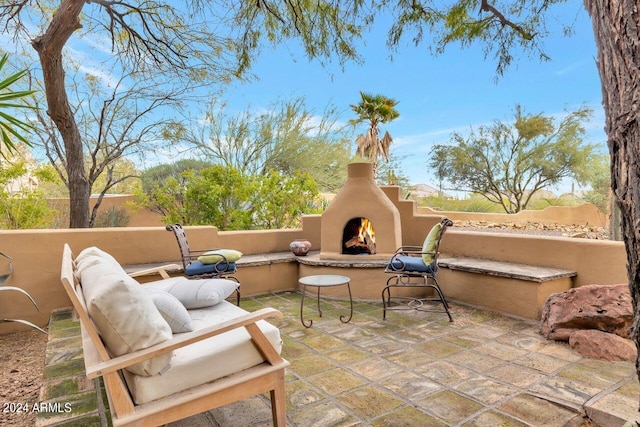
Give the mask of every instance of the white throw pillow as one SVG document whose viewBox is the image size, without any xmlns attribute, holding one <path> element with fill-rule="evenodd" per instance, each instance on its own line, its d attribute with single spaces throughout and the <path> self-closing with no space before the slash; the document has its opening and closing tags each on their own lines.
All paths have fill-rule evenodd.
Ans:
<svg viewBox="0 0 640 427">
<path fill-rule="evenodd" d="M 111 260 L 105 258 L 104 262 L 93 263 L 82 270 L 80 278 L 89 314 L 109 350 L 116 356 L 127 354 L 166 341 L 172 337 L 171 329 L 141 285 L 121 270 L 114 267 Z M 168 367 L 173 353 L 169 352 L 127 368 L 132 373 L 148 376 L 158 374 Z"/>
<path fill-rule="evenodd" d="M 168 292 L 175 297 L 188 309 L 194 309 L 207 307 L 215 305 L 226 299 L 230 295 L 238 289 L 239 285 L 237 282 L 225 279 L 197 279 L 191 280 L 184 278 L 171 278 L 153 282 L 145 285 L 159 288 Z"/>
<path fill-rule="evenodd" d="M 143 286 L 143 288 L 150 296 L 154 304 L 164 319 L 169 325 L 173 333 L 179 333 L 190 332 L 194 330 L 191 319 L 187 310 L 183 304 L 175 297 L 168 292 L 158 288 L 149 286 Z"/>
</svg>

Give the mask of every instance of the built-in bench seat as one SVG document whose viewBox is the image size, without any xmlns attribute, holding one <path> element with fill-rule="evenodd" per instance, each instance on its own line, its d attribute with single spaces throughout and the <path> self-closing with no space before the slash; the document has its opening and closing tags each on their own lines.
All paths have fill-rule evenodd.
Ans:
<svg viewBox="0 0 640 427">
<path fill-rule="evenodd" d="M 515 263 L 485 259 L 473 258 L 441 258 L 439 263 L 440 267 L 456 270 L 497 276 L 537 282 L 541 282 L 563 278 L 576 276 L 578 272 L 569 270 Z"/>
<path fill-rule="evenodd" d="M 445 295 L 449 298 L 485 307 L 491 307 L 507 313 L 529 318 L 540 318 L 542 307 L 548 296 L 553 293 L 567 290 L 572 287 L 572 278 L 578 275 L 576 271 L 556 268 L 477 258 L 439 258 L 439 265 L 442 269 L 439 273 L 440 282 Z"/>
<path fill-rule="evenodd" d="M 567 290 L 572 287 L 572 278 L 577 275 L 577 271 L 477 258 L 468 258 L 440 257 L 439 262 L 441 269 L 438 275 L 440 284 L 446 297 L 453 300 L 480 306 L 531 319 L 539 319 L 543 305 L 550 294 Z M 345 274 L 339 271 L 344 268 L 355 268 L 348 275 L 356 285 L 353 291 L 358 292 L 357 283 L 378 284 L 382 287 L 387 279 L 384 269 L 385 261 L 367 260 L 366 268 L 362 268 L 362 262 L 351 260 L 321 260 L 315 251 L 304 257 L 298 257 L 289 252 L 244 255 L 237 262 L 239 276 L 246 292 L 254 294 L 271 290 L 259 288 L 267 275 L 276 275 L 279 279 L 279 283 L 287 284 L 286 288 L 294 289 L 300 276 L 314 274 Z M 129 274 L 155 268 L 161 265 L 166 268 L 166 263 L 127 265 L 125 269 Z M 182 266 L 176 264 L 174 270 L 168 271 L 172 275 L 182 275 Z M 365 299 L 376 298 L 379 292 L 377 288 L 368 296 L 360 296 Z M 379 276 L 374 271 L 379 271 Z"/>
<path fill-rule="evenodd" d="M 290 252 L 278 252 L 276 253 L 271 253 L 248 255 L 244 255 L 235 263 L 239 267 L 250 267 L 290 262 L 297 262 L 297 257 Z M 123 267 L 127 273 L 131 273 L 148 270 L 152 270 L 161 266 L 166 267 L 167 263 L 163 262 L 161 263 L 129 264 Z M 178 260 L 175 264 L 175 268 L 167 270 L 170 273 L 180 273 L 181 275 L 183 269 Z"/>
</svg>

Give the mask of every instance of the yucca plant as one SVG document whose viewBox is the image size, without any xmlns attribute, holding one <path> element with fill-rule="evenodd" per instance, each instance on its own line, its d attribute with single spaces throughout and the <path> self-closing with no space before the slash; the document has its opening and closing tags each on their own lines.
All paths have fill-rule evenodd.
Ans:
<svg viewBox="0 0 640 427">
<path fill-rule="evenodd" d="M 23 70 L 9 76 L 0 82 L 0 140 L 9 152 L 13 152 L 15 148 L 14 138 L 24 143 L 28 146 L 31 146 L 30 142 L 24 137 L 24 133 L 28 133 L 35 128 L 31 125 L 18 119 L 7 112 L 7 110 L 16 109 L 34 109 L 34 107 L 24 103 L 20 100 L 36 92 L 31 90 L 14 91 L 10 89 L 16 82 L 27 74 L 28 70 Z M 0 74 L 8 59 L 8 55 L 4 54 L 0 59 Z"/>
<path fill-rule="evenodd" d="M 0 252 L 0 256 L 5 257 L 9 262 L 9 272 L 6 274 L 0 275 L 0 291 L 15 291 L 20 293 L 27 297 L 33 304 L 39 312 L 39 307 L 33 298 L 27 292 L 20 288 L 12 286 L 4 286 L 4 282 L 10 277 L 13 271 L 12 262 L 12 258 Z M 46 331 L 31 322 L 25 320 L 19 319 L 14 319 L 0 318 L 0 323 L 13 322 L 21 323 L 36 329 L 46 334 Z"/>
</svg>

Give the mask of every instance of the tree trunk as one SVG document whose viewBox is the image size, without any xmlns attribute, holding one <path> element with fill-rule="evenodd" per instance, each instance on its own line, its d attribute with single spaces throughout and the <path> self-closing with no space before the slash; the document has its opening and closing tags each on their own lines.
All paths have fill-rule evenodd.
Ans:
<svg viewBox="0 0 640 427">
<path fill-rule="evenodd" d="M 32 43 L 39 56 L 42 68 L 48 109 L 47 113 L 52 119 L 60 133 L 65 146 L 65 168 L 67 172 L 70 198 L 70 228 L 76 228 L 89 227 L 89 201 L 91 189 L 85 172 L 82 140 L 72 111 L 67 96 L 65 84 L 65 73 L 63 68 L 62 49 L 73 32 L 80 28 L 79 16 L 82 9 L 85 4 L 85 0 L 62 0 L 58 9 L 53 15 L 52 21 L 43 35 L 37 37 Z"/>
<path fill-rule="evenodd" d="M 585 0 L 585 5 L 592 19 L 598 52 L 598 68 L 602 84 L 606 129 L 611 157 L 612 189 L 614 198 L 620 210 L 622 234 L 626 248 L 628 277 L 634 312 L 634 320 L 632 338 L 640 350 L 640 315 L 639 311 L 640 293 L 640 115 L 638 110 L 640 106 L 640 19 L 637 0 Z M 636 364 L 637 375 L 640 379 L 640 365 L 637 359 Z"/>
</svg>

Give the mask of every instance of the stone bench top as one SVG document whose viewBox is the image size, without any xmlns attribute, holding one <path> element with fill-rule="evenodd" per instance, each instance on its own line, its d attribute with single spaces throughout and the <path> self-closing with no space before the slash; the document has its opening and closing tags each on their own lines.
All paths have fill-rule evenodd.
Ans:
<svg viewBox="0 0 640 427">
<path fill-rule="evenodd" d="M 548 281 L 563 278 L 576 276 L 578 272 L 558 268 L 538 266 L 508 262 L 485 259 L 473 258 L 440 258 L 438 262 L 440 267 L 461 271 L 484 274 L 517 279 L 538 282 Z"/>
<path fill-rule="evenodd" d="M 577 275 L 576 271 L 547 267 L 537 266 L 485 259 L 473 258 L 439 258 L 439 266 L 453 270 L 463 271 L 538 282 L 542 282 L 567 277 L 573 277 Z M 237 263 L 238 267 L 247 267 L 290 262 L 297 262 L 309 265 L 320 265 L 336 267 L 354 267 L 383 268 L 388 261 L 382 260 L 364 260 L 360 261 L 352 260 L 320 260 L 317 252 L 311 252 L 305 257 L 298 257 L 289 252 L 244 255 Z M 123 266 L 127 273 L 163 266 L 171 262 L 158 263 L 135 264 Z M 179 260 L 175 264 L 182 265 Z"/>
<path fill-rule="evenodd" d="M 290 252 L 279 252 L 277 253 L 272 253 L 248 255 L 242 256 L 236 263 L 237 267 L 244 266 L 256 266 L 287 262 L 297 262 L 297 257 Z M 174 261 L 172 262 L 149 263 L 141 264 L 134 264 L 122 266 L 128 274 L 129 273 L 146 269 L 154 268 L 169 264 L 176 264 L 181 266 L 181 261 Z M 182 272 L 182 267 L 178 270 Z"/>
</svg>

